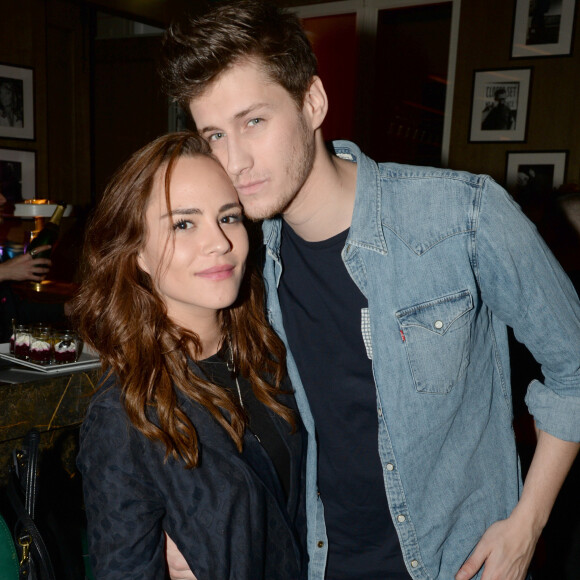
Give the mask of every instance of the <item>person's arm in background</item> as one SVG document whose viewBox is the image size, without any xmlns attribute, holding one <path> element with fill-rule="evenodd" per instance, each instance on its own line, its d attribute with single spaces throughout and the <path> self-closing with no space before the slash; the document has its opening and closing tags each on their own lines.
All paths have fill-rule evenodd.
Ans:
<svg viewBox="0 0 580 580">
<path fill-rule="evenodd" d="M 16 257 L 5 262 L 0 263 L 0 282 L 9 281 L 32 281 L 39 282 L 43 280 L 51 267 L 51 260 L 42 258 L 34 258 L 29 254 L 23 254 Z M 50 249 L 51 246 L 47 245 L 36 248 L 38 252 Z"/>
</svg>

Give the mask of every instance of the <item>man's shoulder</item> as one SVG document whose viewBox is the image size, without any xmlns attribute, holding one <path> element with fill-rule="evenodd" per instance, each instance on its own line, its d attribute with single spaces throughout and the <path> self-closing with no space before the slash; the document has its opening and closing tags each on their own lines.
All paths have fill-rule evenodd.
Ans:
<svg viewBox="0 0 580 580">
<path fill-rule="evenodd" d="M 393 232 L 417 253 L 421 253 L 432 247 L 442 240 L 458 234 L 472 231 L 478 224 L 477 215 L 481 206 L 481 200 L 488 190 L 498 188 L 494 181 L 488 176 L 450 169 L 389 163 L 378 163 L 377 180 L 366 182 L 372 189 L 360 192 L 357 208 L 357 224 L 367 224 L 371 218 L 370 214 L 379 208 L 381 224 Z"/>
<path fill-rule="evenodd" d="M 401 186 L 399 192 L 412 194 L 417 192 L 426 194 L 430 192 L 447 191 L 457 188 L 465 190 L 479 190 L 487 182 L 495 183 L 488 175 L 478 174 L 454 169 L 405 164 L 392 162 L 377 162 L 366 156 L 354 143 L 347 141 L 335 141 L 331 143 L 333 153 L 338 157 L 358 163 L 362 163 L 357 187 L 375 187 L 375 171 L 378 171 L 378 177 L 382 186 L 386 183 L 396 184 L 398 182 Z"/>
<path fill-rule="evenodd" d="M 449 184 L 455 183 L 472 187 L 481 187 L 482 183 L 491 178 L 487 175 L 475 174 L 466 171 L 444 168 L 403 164 L 391 162 L 382 162 L 378 164 L 381 179 L 408 181 L 411 183 L 415 182 L 419 186 L 430 180 L 437 182 L 449 182 Z"/>
</svg>

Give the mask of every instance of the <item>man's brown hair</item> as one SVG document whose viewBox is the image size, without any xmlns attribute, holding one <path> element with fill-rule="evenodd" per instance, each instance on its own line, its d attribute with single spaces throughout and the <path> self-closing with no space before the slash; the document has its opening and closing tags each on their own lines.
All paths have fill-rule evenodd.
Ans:
<svg viewBox="0 0 580 580">
<path fill-rule="evenodd" d="M 282 10 L 271 0 L 236 0 L 218 4 L 205 13 L 171 25 L 166 32 L 163 41 L 163 60 L 159 70 L 164 91 L 187 111 L 190 101 L 197 97 L 224 71 L 243 60 L 252 59 L 260 65 L 269 77 L 288 91 L 301 110 L 304 96 L 317 72 L 317 63 L 309 41 L 296 15 Z"/>
</svg>

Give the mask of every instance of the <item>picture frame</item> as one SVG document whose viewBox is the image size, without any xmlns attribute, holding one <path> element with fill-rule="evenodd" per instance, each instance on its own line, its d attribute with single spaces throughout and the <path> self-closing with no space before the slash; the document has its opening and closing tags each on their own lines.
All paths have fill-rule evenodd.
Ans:
<svg viewBox="0 0 580 580">
<path fill-rule="evenodd" d="M 573 41 L 576 4 L 576 0 L 553 0 L 549 2 L 542 0 L 517 0 L 515 6 L 511 53 L 511 58 L 530 58 L 545 57 L 571 54 Z"/>
<path fill-rule="evenodd" d="M 34 199 L 36 191 L 36 152 L 12 149 L 0 148 L 0 190 L 8 202 L 17 202 L 28 199 Z"/>
<path fill-rule="evenodd" d="M 25 67 L 18 67 L 0 63 L 0 138 L 21 139 L 33 140 L 35 136 L 33 69 Z"/>
<path fill-rule="evenodd" d="M 526 138 L 527 122 L 532 74 L 532 68 L 509 68 L 511 69 L 479 70 L 474 72 L 470 134 L 469 141 L 474 142 L 524 142 Z"/>
<path fill-rule="evenodd" d="M 539 193 L 549 193 L 558 188 L 565 183 L 569 150 L 552 150 L 550 151 L 508 151 L 506 158 L 506 176 L 505 180 L 506 188 L 519 198 L 529 194 L 533 191 Z"/>
</svg>

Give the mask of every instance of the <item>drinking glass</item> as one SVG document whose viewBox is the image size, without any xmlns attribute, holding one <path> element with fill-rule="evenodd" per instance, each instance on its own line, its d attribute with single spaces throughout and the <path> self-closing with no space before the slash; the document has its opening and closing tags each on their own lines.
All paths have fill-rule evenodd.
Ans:
<svg viewBox="0 0 580 580">
<path fill-rule="evenodd" d="M 79 354 L 79 341 L 75 332 L 68 330 L 63 330 L 61 331 L 56 331 L 53 335 L 53 362 L 56 364 L 63 364 L 76 362 Z"/>
<path fill-rule="evenodd" d="M 29 361 L 39 364 L 50 364 L 52 357 L 51 330 L 50 326 L 33 326 L 31 334 Z"/>
<path fill-rule="evenodd" d="M 28 360 L 29 356 L 31 339 L 31 330 L 28 325 L 20 324 L 14 324 L 13 337 L 14 341 L 13 348 L 13 353 L 16 358 L 24 360 Z"/>
</svg>

